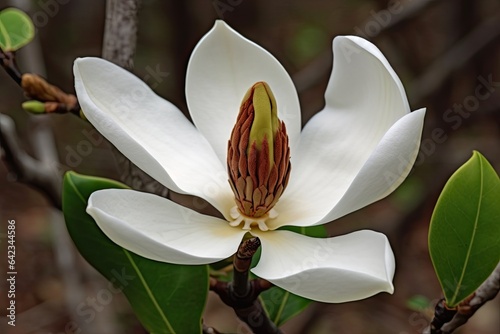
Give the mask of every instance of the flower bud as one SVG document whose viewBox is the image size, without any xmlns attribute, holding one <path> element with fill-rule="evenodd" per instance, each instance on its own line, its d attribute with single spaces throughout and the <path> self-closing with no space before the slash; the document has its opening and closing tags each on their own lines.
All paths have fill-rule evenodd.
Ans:
<svg viewBox="0 0 500 334">
<path fill-rule="evenodd" d="M 45 107 L 45 103 L 38 101 L 34 100 L 30 100 L 22 103 L 22 108 L 26 111 L 35 114 L 42 114 L 46 112 Z"/>
<path fill-rule="evenodd" d="M 22 74 L 21 85 L 26 95 L 30 98 L 44 102 L 57 102 L 66 104 L 70 108 L 74 107 L 77 103 L 77 99 L 75 95 L 65 93 L 57 87 L 49 83 L 41 77 L 35 74 L 29 73 Z"/>
<path fill-rule="evenodd" d="M 261 217 L 268 213 L 278 201 L 286 186 L 289 178 L 291 168 L 289 147 L 285 124 L 278 119 L 276 100 L 268 84 L 264 82 L 257 82 L 248 90 L 243 99 L 235 125 L 232 131 L 228 146 L 228 160 L 229 182 L 235 195 L 238 211 L 245 216 L 257 218 Z"/>
</svg>

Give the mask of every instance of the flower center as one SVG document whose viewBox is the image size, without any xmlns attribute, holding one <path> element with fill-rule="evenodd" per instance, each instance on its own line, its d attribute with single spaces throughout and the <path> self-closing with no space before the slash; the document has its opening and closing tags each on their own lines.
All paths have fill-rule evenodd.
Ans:
<svg viewBox="0 0 500 334">
<path fill-rule="evenodd" d="M 237 118 L 228 143 L 228 150 L 227 161 L 229 176 L 229 182 L 235 196 L 235 206 L 231 211 L 231 216 L 234 220 L 230 222 L 230 226 L 238 226 L 243 222 L 243 230 L 250 230 L 253 225 L 264 231 L 268 230 L 265 220 L 276 218 L 278 213 L 273 208 L 281 196 L 287 185 L 291 170 L 289 145 L 285 124 L 279 120 L 276 100 L 268 84 L 264 82 L 256 82 L 247 92 L 243 98 Z"/>
<path fill-rule="evenodd" d="M 242 222 L 244 223 L 242 229 L 245 230 L 251 230 L 253 226 L 257 226 L 261 231 L 265 231 L 269 230 L 269 229 L 266 223 L 266 219 L 273 219 L 278 216 L 278 212 L 273 208 L 263 215 L 257 218 L 244 215 L 239 210 L 237 206 L 234 206 L 230 211 L 230 215 L 234 220 L 229 223 L 229 225 L 235 227 L 239 226 Z"/>
</svg>

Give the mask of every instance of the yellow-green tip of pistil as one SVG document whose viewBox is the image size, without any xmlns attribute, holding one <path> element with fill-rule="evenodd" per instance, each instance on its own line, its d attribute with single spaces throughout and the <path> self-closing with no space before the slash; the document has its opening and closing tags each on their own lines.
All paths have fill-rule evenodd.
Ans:
<svg viewBox="0 0 500 334">
<path fill-rule="evenodd" d="M 253 90 L 253 99 L 254 119 L 251 127 L 249 141 L 248 153 L 252 144 L 255 143 L 257 150 L 262 151 L 262 146 L 264 141 L 267 141 L 269 146 L 269 159 L 270 167 L 272 166 L 274 159 L 274 138 L 278 129 L 279 121 L 277 114 L 277 107 L 275 98 L 268 84 L 264 82 L 257 82 L 250 88 L 242 102 L 242 105 L 249 98 Z"/>
</svg>

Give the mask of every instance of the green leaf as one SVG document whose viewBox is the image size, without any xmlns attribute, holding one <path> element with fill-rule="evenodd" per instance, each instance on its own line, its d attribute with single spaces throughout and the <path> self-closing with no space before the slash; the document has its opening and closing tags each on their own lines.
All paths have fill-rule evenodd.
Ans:
<svg viewBox="0 0 500 334">
<path fill-rule="evenodd" d="M 486 159 L 479 152 L 474 152 L 472 158 L 457 170 L 447 182 L 438 200 L 432 216 L 429 234 L 429 251 L 437 275 L 445 296 L 446 302 L 449 307 L 454 307 L 474 292 L 489 276 L 500 261 L 500 179 Z"/>
<path fill-rule="evenodd" d="M 285 226 L 279 229 L 282 230 L 286 230 L 290 231 L 304 235 L 315 238 L 325 238 L 327 237 L 327 233 L 325 228 L 324 225 L 319 225 L 315 226 L 307 227 Z"/>
<path fill-rule="evenodd" d="M 271 320 L 279 327 L 287 321 L 305 309 L 312 301 L 308 299 L 295 295 L 281 288 L 275 286 L 260 294 L 260 299 L 265 311 Z"/>
<path fill-rule="evenodd" d="M 110 180 L 80 175 L 70 171 L 65 175 L 63 190 L 63 209 L 66 222 L 69 233 L 83 257 L 111 282 L 116 286 L 108 289 L 115 294 L 121 289 L 128 299 L 140 321 L 150 333 L 201 333 L 201 318 L 208 291 L 208 271 L 207 266 L 185 266 L 162 263 L 141 257 L 117 245 L 107 238 L 94 221 L 86 212 L 87 201 L 92 192 L 102 189 L 111 188 L 127 188 L 123 184 Z"/>
<path fill-rule="evenodd" d="M 311 300 L 295 295 L 285 290 L 275 286 L 268 290 L 263 292 L 259 297 L 266 312 L 270 319 L 278 326 L 280 326 L 293 317 L 305 309 L 311 302 Z M 326 237 L 326 231 L 323 225 L 308 227 L 307 228 L 301 227 L 296 227 L 288 226 L 281 229 L 283 229 L 291 231 L 312 237 Z M 258 258 L 256 255 L 254 258 Z"/>
<path fill-rule="evenodd" d="M 415 311 L 420 312 L 424 311 L 430 308 L 432 304 L 430 300 L 426 297 L 421 295 L 415 295 L 406 301 L 406 306 L 410 309 Z"/>
<path fill-rule="evenodd" d="M 0 12 L 0 48 L 5 52 L 10 52 L 15 51 L 27 44 L 33 39 L 35 30 L 33 23 L 28 15 L 22 11 L 15 8 L 6 8 Z"/>
</svg>

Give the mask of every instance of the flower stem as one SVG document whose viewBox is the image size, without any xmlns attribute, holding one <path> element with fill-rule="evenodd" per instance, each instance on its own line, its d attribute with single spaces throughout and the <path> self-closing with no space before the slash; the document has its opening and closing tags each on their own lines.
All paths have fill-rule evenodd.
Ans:
<svg viewBox="0 0 500 334">
<path fill-rule="evenodd" d="M 251 290 L 251 285 L 248 279 L 249 275 L 249 271 L 253 256 L 260 246 L 260 240 L 257 238 L 252 238 L 242 242 L 239 247 L 233 261 L 233 267 L 234 267 L 232 284 L 230 284 L 230 288 L 236 297 L 241 298 L 245 298 L 250 294 Z"/>
<path fill-rule="evenodd" d="M 268 317 L 258 297 L 260 293 L 272 287 L 271 283 L 265 280 L 259 278 L 249 281 L 249 272 L 253 256 L 260 246 L 260 240 L 257 238 L 250 238 L 241 243 L 235 256 L 233 262 L 233 280 L 229 283 L 216 280 L 215 278 L 211 278 L 210 283 L 210 289 L 219 295 L 222 301 L 227 305 L 233 308 L 238 318 L 246 324 L 256 334 L 284 334 Z"/>
<path fill-rule="evenodd" d="M 444 298 L 437 303 L 435 309 L 435 313 L 431 323 L 431 333 L 436 334 L 441 333 L 441 327 L 446 323 L 452 320 L 452 319 L 456 313 L 456 309 L 449 309 L 446 305 Z"/>
</svg>

